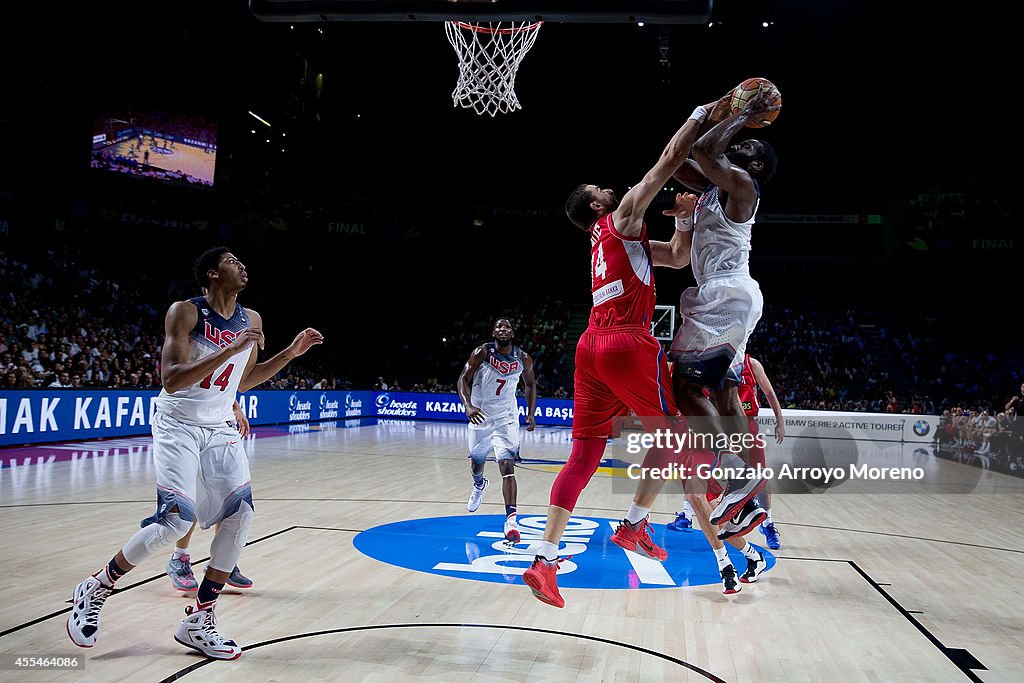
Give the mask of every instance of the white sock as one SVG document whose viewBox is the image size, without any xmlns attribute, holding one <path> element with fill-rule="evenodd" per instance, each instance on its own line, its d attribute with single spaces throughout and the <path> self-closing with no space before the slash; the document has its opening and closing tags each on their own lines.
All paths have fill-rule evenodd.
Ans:
<svg viewBox="0 0 1024 683">
<path fill-rule="evenodd" d="M 771 510 L 766 510 L 766 515 L 767 515 L 765 519 L 762 523 L 762 525 L 767 525 L 773 523 L 772 520 Z"/>
<path fill-rule="evenodd" d="M 753 547 L 748 541 L 744 547 L 741 551 L 746 558 L 754 560 L 759 560 L 761 556 L 760 552 Z"/>
<path fill-rule="evenodd" d="M 108 588 L 113 588 L 114 584 L 110 577 L 108 572 L 108 568 L 105 566 L 101 571 L 94 575 L 100 582 L 104 586 Z"/>
<path fill-rule="evenodd" d="M 692 520 L 694 516 L 694 512 L 692 507 L 689 501 L 685 501 L 683 507 L 682 511 L 687 517 L 687 518 Z"/>
<path fill-rule="evenodd" d="M 625 516 L 625 520 L 631 524 L 635 525 L 646 518 L 650 514 L 650 509 L 636 505 L 635 503 L 631 503 L 630 507 Z"/>
<path fill-rule="evenodd" d="M 715 549 L 714 550 L 718 564 L 719 570 L 721 571 L 727 566 L 731 564 L 731 562 L 728 558 L 727 548 L 723 546 L 723 547 Z"/>
<path fill-rule="evenodd" d="M 181 556 L 190 554 L 188 548 L 178 548 L 176 546 L 174 552 L 171 559 L 180 559 Z"/>
<path fill-rule="evenodd" d="M 548 541 L 541 541 L 537 554 L 552 562 L 558 558 L 558 545 Z"/>
</svg>

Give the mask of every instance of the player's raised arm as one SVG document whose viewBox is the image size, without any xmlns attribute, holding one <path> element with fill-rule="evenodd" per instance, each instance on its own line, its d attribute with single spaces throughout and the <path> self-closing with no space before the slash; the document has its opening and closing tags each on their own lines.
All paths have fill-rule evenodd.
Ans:
<svg viewBox="0 0 1024 683">
<path fill-rule="evenodd" d="M 688 157 L 692 145 L 699 131 L 701 120 L 689 118 L 675 133 L 663 151 L 658 161 L 639 183 L 633 186 L 624 196 L 613 214 L 613 220 L 616 231 L 624 236 L 633 237 L 640 235 L 646 210 L 653 199 L 676 170 Z"/>
<path fill-rule="evenodd" d="M 269 359 L 261 363 L 255 363 L 256 354 L 252 354 L 239 385 L 239 391 L 244 392 L 263 383 L 278 373 L 292 360 L 303 355 L 312 347 L 323 343 L 323 335 L 318 331 L 312 328 L 307 328 L 297 334 L 290 345 Z M 262 326 L 261 316 L 253 310 L 247 309 L 250 318 L 257 325 Z"/>
<path fill-rule="evenodd" d="M 748 220 L 753 213 L 757 197 L 757 188 L 748 170 L 734 165 L 726 154 L 732 139 L 748 122 L 762 120 L 766 112 L 777 111 L 780 105 L 774 104 L 775 99 L 775 89 L 767 90 L 759 84 L 758 92 L 750 98 L 742 110 L 717 124 L 700 138 L 693 146 L 693 154 L 701 170 L 711 183 L 728 193 L 729 201 L 725 208 L 727 216 L 736 223 Z M 757 142 L 748 140 L 740 143 L 740 147 L 753 145 Z M 753 164 L 762 164 L 760 160 Z"/>
</svg>

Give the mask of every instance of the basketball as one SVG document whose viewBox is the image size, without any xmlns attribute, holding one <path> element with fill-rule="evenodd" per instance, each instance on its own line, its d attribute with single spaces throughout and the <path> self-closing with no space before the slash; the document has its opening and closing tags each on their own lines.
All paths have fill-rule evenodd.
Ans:
<svg viewBox="0 0 1024 683">
<path fill-rule="evenodd" d="M 758 92 L 759 85 L 763 85 L 765 89 L 773 91 L 772 103 L 781 105 L 781 93 L 773 83 L 766 78 L 754 77 L 745 80 L 733 89 L 731 104 L 731 111 L 734 115 L 739 112 L 745 107 L 748 100 Z M 745 127 L 760 128 L 769 125 L 776 119 L 782 108 L 773 111 L 767 112 L 761 120 L 748 122 Z"/>
</svg>

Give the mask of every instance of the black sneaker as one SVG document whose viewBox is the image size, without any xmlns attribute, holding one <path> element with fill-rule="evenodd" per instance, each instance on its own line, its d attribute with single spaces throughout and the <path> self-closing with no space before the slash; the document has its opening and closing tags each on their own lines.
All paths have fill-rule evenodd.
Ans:
<svg viewBox="0 0 1024 683">
<path fill-rule="evenodd" d="M 721 499 L 710 518 L 712 524 L 721 525 L 725 520 L 729 520 L 737 515 L 744 505 L 763 490 L 767 482 L 762 476 L 748 479 L 744 478 L 731 479 L 726 482 L 725 489 Z"/>
<path fill-rule="evenodd" d="M 758 503 L 756 497 L 746 502 L 737 515 L 723 524 L 719 528 L 718 539 L 724 540 L 734 536 L 741 536 L 752 530 L 767 518 L 767 513 Z"/>
<path fill-rule="evenodd" d="M 752 583 L 756 582 L 758 577 L 766 568 L 766 562 L 762 554 L 759 551 L 758 558 L 754 560 L 747 558 L 747 566 L 745 571 L 738 581 L 743 583 Z"/>
<path fill-rule="evenodd" d="M 720 572 L 723 583 L 723 594 L 734 594 L 739 592 L 743 589 L 737 582 L 737 578 L 735 569 L 731 563 L 723 569 Z"/>
</svg>

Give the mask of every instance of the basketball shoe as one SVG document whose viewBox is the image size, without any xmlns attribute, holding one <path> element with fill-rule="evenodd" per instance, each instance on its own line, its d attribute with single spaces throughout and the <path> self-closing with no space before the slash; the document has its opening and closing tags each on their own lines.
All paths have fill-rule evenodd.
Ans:
<svg viewBox="0 0 1024 683">
<path fill-rule="evenodd" d="M 68 635 L 73 642 L 80 647 L 86 648 L 94 646 L 99 628 L 100 618 L 100 612 L 106 600 L 112 593 L 112 588 L 105 586 L 94 576 L 90 576 L 77 585 L 73 594 L 73 607 L 66 624 Z"/>
<path fill-rule="evenodd" d="M 531 589 L 534 595 L 538 600 L 558 608 L 564 607 L 565 602 L 558 590 L 556 575 L 560 563 L 568 558 L 561 558 L 554 560 L 548 560 L 538 555 L 534 560 L 530 568 L 523 573 L 523 580 Z"/>
<path fill-rule="evenodd" d="M 173 557 L 168 563 L 166 569 L 167 573 L 170 578 L 172 585 L 175 589 L 183 592 L 194 591 L 198 589 L 198 582 L 194 575 L 190 562 L 190 555 L 185 554 L 175 558 Z"/>
<path fill-rule="evenodd" d="M 759 551 L 757 560 L 747 559 L 747 566 L 745 571 L 739 580 L 743 583 L 752 583 L 756 582 L 758 577 L 766 568 L 767 564 L 762 554 Z"/>
<path fill-rule="evenodd" d="M 765 536 L 767 548 L 775 550 L 780 549 L 780 536 L 778 531 L 773 522 L 760 525 L 760 532 Z"/>
<path fill-rule="evenodd" d="M 253 584 L 252 580 L 242 574 L 236 564 L 226 582 L 226 584 L 233 587 L 242 589 L 251 588 Z"/>
<path fill-rule="evenodd" d="M 692 523 L 683 510 L 677 513 L 674 521 L 666 525 L 666 529 L 673 531 L 684 531 L 692 529 Z"/>
<path fill-rule="evenodd" d="M 729 595 L 740 592 L 743 588 L 737 582 L 737 578 L 736 571 L 733 565 L 729 564 L 720 571 L 723 584 L 723 594 Z"/>
<path fill-rule="evenodd" d="M 720 502 L 711 515 L 710 522 L 716 525 L 721 525 L 723 521 L 732 519 L 743 507 L 747 502 L 763 490 L 767 482 L 763 477 L 735 478 L 727 482 Z"/>
<path fill-rule="evenodd" d="M 483 495 L 488 485 L 488 479 L 484 478 L 481 485 L 474 484 L 472 492 L 467 503 L 467 512 L 474 512 L 479 508 L 482 501 Z"/>
<path fill-rule="evenodd" d="M 612 541 L 624 549 L 658 561 L 663 561 L 667 559 L 667 552 L 655 544 L 651 538 L 648 531 L 651 527 L 646 517 L 635 525 L 623 519 L 611 537 Z"/>
<path fill-rule="evenodd" d="M 504 526 L 504 534 L 506 542 L 514 545 L 520 541 L 521 537 L 515 514 L 507 516 Z"/>
<path fill-rule="evenodd" d="M 751 498 L 735 516 L 720 526 L 718 536 L 721 541 L 734 536 L 741 536 L 747 533 L 766 519 L 767 513 L 759 505 L 756 498 Z"/>
<path fill-rule="evenodd" d="M 217 630 L 215 614 L 212 601 L 209 607 L 198 609 L 192 605 L 185 608 L 186 617 L 177 628 L 174 638 L 180 643 L 214 659 L 233 660 L 239 658 L 243 649 L 232 640 L 225 640 Z"/>
</svg>

